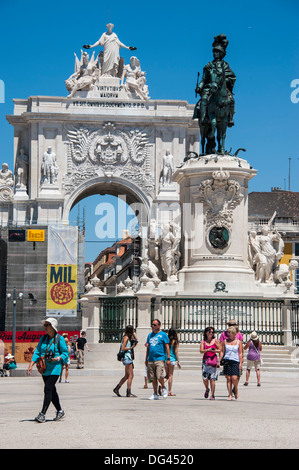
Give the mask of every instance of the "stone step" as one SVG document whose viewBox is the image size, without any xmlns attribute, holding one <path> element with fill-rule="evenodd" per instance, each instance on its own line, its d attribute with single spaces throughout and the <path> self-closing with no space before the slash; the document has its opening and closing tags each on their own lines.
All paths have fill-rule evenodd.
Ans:
<svg viewBox="0 0 299 470">
<path fill-rule="evenodd" d="M 282 345 L 263 345 L 262 356 L 263 361 L 262 368 L 265 371 L 278 371 L 299 372 L 299 358 L 293 359 L 290 351 Z M 180 363 L 185 370 L 200 370 L 202 366 L 202 355 L 199 351 L 200 344 L 181 344 L 179 350 Z M 244 351 L 244 360 L 243 369 L 246 369 L 246 361 L 247 351 Z"/>
</svg>

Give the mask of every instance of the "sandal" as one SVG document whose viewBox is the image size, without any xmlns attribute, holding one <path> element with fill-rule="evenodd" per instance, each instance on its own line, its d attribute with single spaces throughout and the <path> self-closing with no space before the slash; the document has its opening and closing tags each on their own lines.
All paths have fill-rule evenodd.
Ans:
<svg viewBox="0 0 299 470">
<path fill-rule="evenodd" d="M 242 385 L 247 386 L 248 386 L 248 384 L 250 383 L 246 382 Z"/>
<path fill-rule="evenodd" d="M 177 395 L 171 392 L 170 393 L 169 391 L 168 396 L 175 396 Z"/>
<path fill-rule="evenodd" d="M 211 390 L 207 389 L 204 394 L 204 398 L 206 398 L 207 399 L 209 395 L 209 391 Z"/>
</svg>

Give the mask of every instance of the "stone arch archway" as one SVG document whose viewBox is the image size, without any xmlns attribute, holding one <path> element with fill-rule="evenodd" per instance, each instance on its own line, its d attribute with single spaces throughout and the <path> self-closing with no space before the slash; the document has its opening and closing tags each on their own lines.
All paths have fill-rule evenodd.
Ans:
<svg viewBox="0 0 299 470">
<path fill-rule="evenodd" d="M 147 229 L 149 221 L 152 201 L 150 197 L 143 192 L 139 187 L 130 181 L 119 177 L 114 177 L 108 180 L 106 177 L 97 177 L 86 181 L 79 186 L 70 194 L 65 197 L 64 207 L 62 221 L 67 224 L 69 219 L 69 214 L 72 208 L 79 202 L 87 197 L 98 194 L 103 195 L 108 194 L 123 199 L 135 212 L 140 226 L 144 233 Z"/>
</svg>

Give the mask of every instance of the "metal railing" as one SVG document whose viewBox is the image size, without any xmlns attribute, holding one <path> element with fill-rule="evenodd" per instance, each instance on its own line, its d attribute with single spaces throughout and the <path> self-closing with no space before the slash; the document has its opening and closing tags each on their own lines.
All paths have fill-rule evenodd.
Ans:
<svg viewBox="0 0 299 470">
<path fill-rule="evenodd" d="M 227 329 L 227 322 L 234 318 L 237 322 L 245 340 L 254 329 L 259 335 L 263 344 L 283 344 L 282 318 L 283 300 L 267 300 L 227 299 L 223 300 L 184 298 L 161 298 L 161 321 L 163 330 L 167 330 L 171 327 L 175 328 L 178 332 L 181 343 L 199 343 L 202 339 L 205 328 L 209 326 L 213 326 L 217 335 Z M 152 303 L 152 316 L 154 313 L 154 306 Z"/>
<path fill-rule="evenodd" d="M 227 327 L 228 321 L 234 318 L 237 322 L 246 342 L 252 330 L 258 333 L 263 344 L 274 345 L 283 345 L 284 338 L 283 323 L 283 310 L 285 306 L 284 300 L 223 299 L 216 299 L 163 297 L 159 299 L 154 296 L 151 300 L 151 319 L 160 318 L 162 329 L 166 331 L 171 327 L 176 329 L 181 343 L 200 343 L 203 337 L 203 333 L 206 327 L 213 326 L 218 337 Z M 107 297 L 99 300 L 99 342 L 120 342 L 122 338 L 126 325 L 131 324 L 134 328 L 138 328 L 138 297 Z M 299 300 L 292 300 L 290 315 L 293 343 L 299 343 Z"/>
<path fill-rule="evenodd" d="M 292 336 L 292 340 L 294 344 L 295 345 L 299 344 L 299 302 L 297 301 L 291 301 L 291 324 Z"/>
<path fill-rule="evenodd" d="M 99 342 L 111 343 L 112 342 L 120 342 L 122 338 L 126 326 L 131 325 L 136 329 L 138 325 L 138 303 L 136 297 L 110 297 L 110 298 L 99 299 L 99 317 L 100 322 L 99 333 Z"/>
</svg>

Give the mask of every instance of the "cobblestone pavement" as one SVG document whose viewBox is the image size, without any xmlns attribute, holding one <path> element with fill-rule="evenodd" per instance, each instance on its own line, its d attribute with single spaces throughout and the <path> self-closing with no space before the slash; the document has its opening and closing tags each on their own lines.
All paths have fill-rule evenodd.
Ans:
<svg viewBox="0 0 299 470">
<path fill-rule="evenodd" d="M 244 375 L 240 383 L 240 396 L 238 400 L 227 401 L 226 379 L 221 375 L 216 385 L 216 401 L 211 401 L 204 398 L 204 389 L 200 375 L 179 374 L 174 377 L 173 391 L 177 396 L 153 401 L 146 399 L 152 394 L 152 388 L 144 389 L 142 375 L 134 377 L 132 392 L 139 396 L 135 398 L 118 397 L 111 391 L 121 377 L 113 376 L 70 376 L 70 383 L 57 384 L 62 406 L 66 414 L 65 419 L 54 423 L 55 410 L 51 404 L 46 417 L 46 423 L 40 424 L 33 420 L 41 409 L 43 394 L 43 383 L 41 377 L 10 377 L 0 378 L 0 418 L 1 430 L 0 449 L 7 449 L 160 449 L 254 449 L 284 449 L 299 448 L 299 399 L 298 378 L 262 376 L 262 387 L 257 387 L 254 372 L 248 387 L 243 387 Z M 121 393 L 125 395 L 126 387 L 122 386 Z"/>
</svg>

